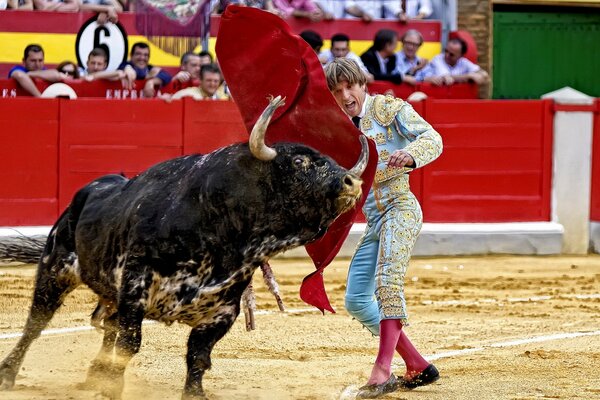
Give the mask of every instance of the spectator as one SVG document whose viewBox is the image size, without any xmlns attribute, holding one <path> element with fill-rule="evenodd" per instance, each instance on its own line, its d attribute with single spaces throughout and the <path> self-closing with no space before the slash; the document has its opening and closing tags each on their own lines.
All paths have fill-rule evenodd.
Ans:
<svg viewBox="0 0 600 400">
<path fill-rule="evenodd" d="M 317 55 L 321 54 L 321 49 L 323 45 L 323 40 L 320 34 L 315 31 L 311 30 L 303 30 L 299 35 L 304 41 L 308 43 L 310 47 L 314 50 Z"/>
<path fill-rule="evenodd" d="M 78 79 L 80 78 L 80 74 L 79 69 L 77 65 L 71 61 L 64 61 L 59 64 L 56 68 L 59 72 L 66 74 L 71 79 Z"/>
<path fill-rule="evenodd" d="M 320 57 L 326 65 L 335 59 L 341 57 L 350 59 L 356 62 L 365 74 L 367 78 L 368 83 L 372 82 L 374 79 L 373 75 L 368 71 L 360 57 L 350 50 L 350 39 L 348 35 L 341 33 L 339 33 L 332 36 L 330 41 L 331 43 L 331 49 L 322 51 Z"/>
<path fill-rule="evenodd" d="M 293 17 L 302 18 L 306 18 L 313 22 L 317 22 L 324 19 L 324 15 L 320 8 L 315 5 L 312 0 L 273 0 L 274 5 L 279 11 L 282 18 L 288 18 Z"/>
<path fill-rule="evenodd" d="M 213 62 L 213 58 L 210 52 L 203 50 L 198 54 L 200 58 L 200 63 L 201 67 L 203 65 L 212 64 Z"/>
<path fill-rule="evenodd" d="M 33 0 L 34 8 L 37 10 L 49 11 L 68 12 L 78 12 L 80 8 L 81 4 L 81 0 Z"/>
<path fill-rule="evenodd" d="M 7 5 L 8 9 L 21 10 L 33 10 L 33 0 L 7 0 Z"/>
<path fill-rule="evenodd" d="M 416 77 L 417 73 L 423 69 L 428 63 L 429 61 L 416 55 L 424 40 L 420 32 L 414 29 L 409 29 L 404 34 L 401 39 L 403 46 L 402 50 L 396 53 L 396 67 L 395 72 L 403 75 L 407 83 L 415 84 L 419 79 L 412 80 L 408 77 Z"/>
<path fill-rule="evenodd" d="M 402 10 L 399 20 L 404 22 L 410 19 L 415 19 L 419 20 L 428 18 L 432 14 L 433 10 L 431 0 L 405 0 L 405 4 L 406 10 Z"/>
<path fill-rule="evenodd" d="M 226 92 L 225 86 L 224 88 L 222 74 L 220 68 L 215 64 L 208 64 L 202 66 L 200 70 L 200 84 L 199 88 L 203 99 L 222 100 L 228 100 L 229 96 Z"/>
<path fill-rule="evenodd" d="M 376 18 L 379 19 L 392 19 L 399 20 L 402 15 L 401 2 L 398 0 L 348 0 L 345 9 L 346 13 L 350 15 L 361 19 L 366 22 L 369 22 Z"/>
<path fill-rule="evenodd" d="M 181 99 L 185 97 L 192 97 L 193 99 L 200 100 L 208 99 L 213 100 L 228 100 L 230 97 L 226 90 L 219 67 L 215 64 L 208 64 L 202 66 L 200 70 L 200 85 L 179 90 L 172 95 L 164 93 L 161 96 L 165 101 L 170 102 L 177 99 Z"/>
<path fill-rule="evenodd" d="M 133 89 L 135 80 L 145 80 L 144 88 L 142 93 L 144 97 L 154 97 L 156 94 L 156 86 L 160 87 L 166 85 L 171 81 L 171 77 L 167 72 L 149 64 L 150 50 L 148 44 L 141 42 L 137 42 L 132 47 L 130 54 L 130 60 L 120 65 L 118 69 L 123 70 L 125 74 L 125 78 L 124 82 L 127 89 Z"/>
<path fill-rule="evenodd" d="M 361 55 L 361 59 L 369 72 L 373 75 L 375 80 L 379 80 L 390 81 L 399 85 L 403 80 L 403 75 L 396 70 L 396 49 L 398 41 L 397 33 L 389 29 L 381 29 L 376 33 L 373 44 L 366 52 Z"/>
<path fill-rule="evenodd" d="M 185 52 L 181 58 L 180 69 L 178 73 L 173 76 L 173 81 L 184 82 L 188 82 L 195 79 L 199 79 L 199 75 L 201 64 L 201 59 L 199 55 L 192 52 Z"/>
<path fill-rule="evenodd" d="M 344 0 L 316 0 L 315 5 L 322 11 L 324 20 L 329 20 L 340 19 L 345 17 L 345 4 Z"/>
<path fill-rule="evenodd" d="M 80 76 L 87 81 L 92 81 L 96 79 L 119 80 L 117 79 L 125 80 L 125 73 L 121 70 L 107 71 L 108 63 L 108 56 L 105 50 L 101 48 L 94 48 L 89 54 L 87 59 L 86 68 L 80 70 Z"/>
<path fill-rule="evenodd" d="M 8 77 L 15 79 L 20 86 L 34 97 L 40 97 L 41 93 L 33 81 L 33 78 L 39 78 L 51 82 L 57 82 L 67 78 L 67 75 L 56 70 L 47 70 L 44 66 L 44 52 L 42 47 L 36 44 L 30 44 L 24 49 L 23 65 L 14 66 L 8 73 Z"/>
<path fill-rule="evenodd" d="M 85 11 L 90 11 L 98 13 L 97 23 L 102 25 L 108 22 L 116 23 L 118 20 L 118 13 L 123 12 L 123 7 L 118 0 L 82 0 L 80 10 Z"/>
<path fill-rule="evenodd" d="M 478 84 L 487 83 L 489 78 L 487 72 L 481 69 L 478 65 L 463 57 L 467 50 L 467 45 L 465 41 L 459 38 L 449 39 L 445 47 L 444 54 L 436 55 L 423 71 L 423 81 L 430 82 L 435 85 L 450 85 L 454 83 L 471 82 Z"/>
</svg>

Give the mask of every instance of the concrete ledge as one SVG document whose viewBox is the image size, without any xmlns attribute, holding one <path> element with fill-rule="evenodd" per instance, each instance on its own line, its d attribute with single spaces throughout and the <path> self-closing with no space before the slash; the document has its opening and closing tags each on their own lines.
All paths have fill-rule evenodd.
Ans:
<svg viewBox="0 0 600 400">
<path fill-rule="evenodd" d="M 560 254 L 561 250 L 564 230 L 561 224 L 549 222 L 524 222 L 522 223 L 460 223 L 456 224 L 444 223 L 424 223 L 422 230 L 413 251 L 413 255 L 424 256 L 498 254 L 516 254 L 539 255 Z M 351 257 L 365 228 L 366 224 L 355 224 L 352 228 L 348 237 L 339 253 L 338 257 Z M 303 247 L 284 253 L 281 257 L 289 258 L 306 257 L 306 252 Z"/>
<path fill-rule="evenodd" d="M 413 255 L 424 256 L 498 254 L 516 254 L 539 255 L 560 254 L 562 245 L 564 231 L 561 224 L 550 222 L 525 222 L 521 223 L 461 223 L 457 224 L 435 223 L 425 223 L 416 244 Z M 21 235 L 32 236 L 47 235 L 51 227 L 28 227 L 0 228 L 0 240 Z M 352 227 L 348 237 L 340 250 L 339 257 L 351 257 L 367 224 L 357 224 Z M 600 223 L 592 223 L 592 247 L 596 252 L 600 252 Z M 285 258 L 300 258 L 307 257 L 306 250 L 302 247 L 285 253 L 279 256 Z"/>
</svg>

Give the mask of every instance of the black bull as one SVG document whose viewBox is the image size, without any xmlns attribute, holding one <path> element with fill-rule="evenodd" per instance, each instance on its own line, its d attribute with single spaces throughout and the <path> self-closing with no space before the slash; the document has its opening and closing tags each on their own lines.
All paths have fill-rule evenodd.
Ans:
<svg viewBox="0 0 600 400">
<path fill-rule="evenodd" d="M 126 364 L 140 349 L 142 319 L 148 318 L 170 323 L 177 321 L 192 326 L 188 342 L 186 380 L 182 398 L 204 398 L 202 379 L 204 372 L 211 367 L 210 354 L 214 345 L 229 330 L 240 311 L 240 299 L 256 268 L 278 253 L 321 237 L 337 216 L 353 207 L 361 195 L 361 174 L 368 158 L 366 142 L 363 138 L 363 152 L 356 166 L 349 171 L 312 149 L 298 144 L 279 144 L 269 147 L 264 144 L 264 134 L 273 112 L 284 102 L 279 97 L 272 100 L 255 125 L 248 144 L 235 144 L 206 155 L 185 156 L 158 164 L 130 180 L 118 175 L 104 176 L 87 185 L 76 194 L 71 204 L 52 228 L 39 262 L 32 304 L 22 338 L 0 365 L 0 389 L 11 389 L 28 347 L 38 337 L 68 293 L 84 282 L 99 296 L 99 305 L 92 318 L 103 320 L 104 337 L 101 349 L 89 368 L 86 384 L 112 398 L 120 398 Z"/>
</svg>

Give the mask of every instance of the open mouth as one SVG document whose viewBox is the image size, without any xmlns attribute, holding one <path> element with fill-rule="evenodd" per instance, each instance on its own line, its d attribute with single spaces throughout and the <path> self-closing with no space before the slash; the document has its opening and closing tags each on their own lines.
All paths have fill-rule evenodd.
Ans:
<svg viewBox="0 0 600 400">
<path fill-rule="evenodd" d="M 344 106 L 347 114 L 351 116 L 357 115 L 357 113 L 355 113 L 357 106 L 357 105 L 355 101 L 345 102 Z"/>
</svg>

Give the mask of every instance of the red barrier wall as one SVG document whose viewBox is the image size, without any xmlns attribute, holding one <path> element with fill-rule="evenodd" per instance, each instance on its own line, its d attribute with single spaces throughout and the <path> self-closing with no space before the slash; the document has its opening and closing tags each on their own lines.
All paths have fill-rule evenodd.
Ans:
<svg viewBox="0 0 600 400">
<path fill-rule="evenodd" d="M 206 102 L 199 102 L 188 98 L 183 100 L 184 106 L 183 137 L 183 154 L 189 154 L 198 153 L 205 154 L 214 150 L 232 143 L 240 142 L 244 142 L 248 140 L 248 134 L 242 120 L 240 113 L 234 103 L 227 101 L 218 101 L 210 102 L 208 108 Z"/>
<path fill-rule="evenodd" d="M 600 99 L 596 99 L 594 118 L 592 157 L 592 171 L 591 194 L 591 207 L 590 211 L 591 215 L 590 217 L 592 221 L 600 222 L 600 111 Z"/>
<path fill-rule="evenodd" d="M 64 209 L 70 202 L 75 191 L 86 183 L 99 176 L 110 173 L 122 173 L 130 177 L 158 162 L 181 155 L 183 150 L 183 103 L 178 101 L 168 104 L 161 101 L 136 101 L 132 100 L 110 101 L 102 99 L 79 99 L 75 101 L 61 100 L 60 119 L 60 162 L 59 209 Z"/>
<path fill-rule="evenodd" d="M 550 197 L 552 150 L 552 117 L 550 101 L 508 101 L 432 100 L 426 102 L 424 116 L 442 135 L 444 142 L 444 152 L 436 162 L 424 169 L 421 203 L 427 220 L 431 222 L 485 222 L 550 221 Z"/>
<path fill-rule="evenodd" d="M 182 100 L 169 103 L 159 100 L 142 101 L 93 99 L 56 100 L 8 98 L 0 100 L 0 120 L 3 128 L 0 132 L 0 155 L 5 167 L 0 175 L 0 225 L 51 224 L 70 200 L 75 191 L 90 180 L 107 173 L 121 173 L 131 176 L 161 160 L 195 152 L 205 153 L 229 143 L 247 140 L 247 134 L 234 102 Z M 444 140 L 444 153 L 436 162 L 411 174 L 411 186 L 423 206 L 426 222 L 481 222 L 550 221 L 550 190 L 552 114 L 550 101 L 427 100 L 413 105 L 441 134 Z M 598 189 L 596 184 L 595 204 L 598 211 Z M 594 165 L 597 174 L 599 164 L 596 157 Z"/>
<path fill-rule="evenodd" d="M 58 212 L 58 162 L 59 100 L 35 101 L 28 99 L 12 99 L 0 102 L 0 163 L 0 225 L 53 225 Z"/>
</svg>

